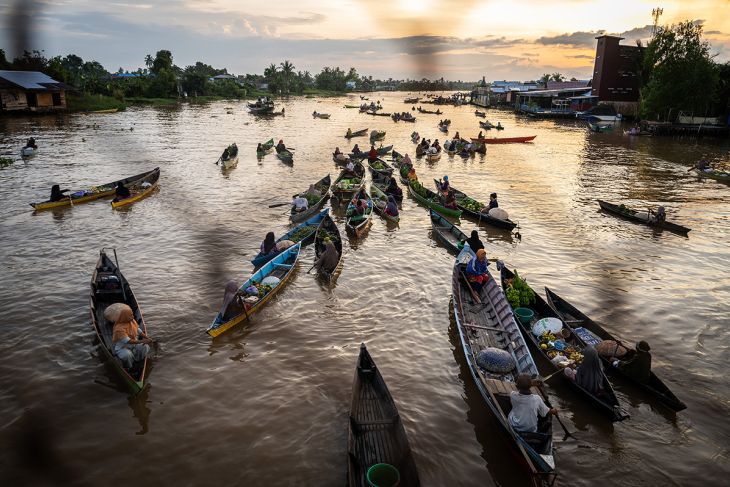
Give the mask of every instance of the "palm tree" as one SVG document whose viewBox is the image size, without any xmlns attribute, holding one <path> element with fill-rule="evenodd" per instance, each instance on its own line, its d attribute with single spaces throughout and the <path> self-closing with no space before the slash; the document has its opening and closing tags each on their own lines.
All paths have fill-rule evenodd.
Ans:
<svg viewBox="0 0 730 487">
<path fill-rule="evenodd" d="M 153 65 L 154 61 L 153 57 L 149 54 L 145 56 L 145 66 L 146 64 L 147 68 L 151 68 Z"/>
<path fill-rule="evenodd" d="M 286 94 L 289 92 L 289 86 L 290 80 L 294 72 L 295 67 L 290 61 L 286 60 L 284 62 L 280 63 L 281 67 L 281 71 L 285 87 Z"/>
</svg>

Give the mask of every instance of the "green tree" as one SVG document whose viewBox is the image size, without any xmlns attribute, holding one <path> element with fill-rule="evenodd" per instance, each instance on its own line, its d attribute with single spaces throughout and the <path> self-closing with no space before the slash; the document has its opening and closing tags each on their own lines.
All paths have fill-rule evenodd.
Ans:
<svg viewBox="0 0 730 487">
<path fill-rule="evenodd" d="M 0 49 L 0 69 L 9 69 L 11 66 L 10 62 L 7 60 L 5 51 L 2 49 Z"/>
<path fill-rule="evenodd" d="M 550 81 L 558 82 L 562 82 L 566 80 L 565 76 L 558 72 L 551 74 L 550 77 Z"/>
<path fill-rule="evenodd" d="M 156 55 L 150 67 L 150 71 L 154 74 L 158 74 L 162 70 L 172 71 L 173 67 L 173 60 L 172 53 L 168 50 L 161 50 L 156 53 Z"/>
<path fill-rule="evenodd" d="M 294 75 L 294 71 L 295 67 L 290 61 L 286 60 L 284 62 L 280 63 L 281 69 L 280 73 L 285 93 L 289 93 L 289 87 L 291 82 Z"/>
<path fill-rule="evenodd" d="M 719 73 L 710 53 L 710 44 L 702 38 L 702 25 L 691 21 L 686 21 L 670 26 L 658 27 L 654 36 L 646 47 L 643 60 L 646 85 L 642 87 L 640 109 L 643 118 L 672 118 L 681 111 L 700 116 L 710 116 L 715 108 Z"/>
</svg>

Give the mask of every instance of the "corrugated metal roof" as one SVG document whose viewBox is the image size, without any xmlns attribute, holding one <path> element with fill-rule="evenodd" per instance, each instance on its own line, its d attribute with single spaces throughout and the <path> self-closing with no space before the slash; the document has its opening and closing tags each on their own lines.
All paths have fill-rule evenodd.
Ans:
<svg viewBox="0 0 730 487">
<path fill-rule="evenodd" d="M 61 83 L 40 72 L 32 71 L 22 71 L 0 70 L 0 79 L 3 79 L 22 88 L 30 90 L 43 90 L 57 88 L 54 86 L 46 86 L 49 85 L 61 84 Z"/>
</svg>

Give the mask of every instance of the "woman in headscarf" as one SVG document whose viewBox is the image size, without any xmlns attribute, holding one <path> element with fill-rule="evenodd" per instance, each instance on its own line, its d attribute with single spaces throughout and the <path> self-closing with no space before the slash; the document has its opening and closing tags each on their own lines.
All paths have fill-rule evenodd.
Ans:
<svg viewBox="0 0 730 487">
<path fill-rule="evenodd" d="M 391 216 L 398 216 L 399 213 L 398 210 L 397 204 L 393 195 L 388 195 L 388 201 L 385 207 L 385 214 Z"/>
<path fill-rule="evenodd" d="M 636 344 L 636 352 L 634 356 L 628 360 L 615 360 L 612 365 L 619 368 L 622 372 L 640 382 L 647 383 L 651 376 L 651 356 L 650 352 L 651 348 L 647 342 L 642 340 Z"/>
<path fill-rule="evenodd" d="M 339 254 L 335 245 L 330 239 L 325 242 L 325 250 L 314 263 L 314 268 L 317 272 L 332 273 L 335 269 L 339 261 Z"/>
<path fill-rule="evenodd" d="M 69 190 L 68 189 L 60 190 L 60 186 L 56 184 L 52 186 L 50 199 L 48 200 L 51 202 L 56 202 L 66 198 L 68 198 L 68 196 L 63 194 L 64 192 L 68 192 Z"/>
<path fill-rule="evenodd" d="M 412 163 L 411 159 L 407 153 L 404 156 L 404 157 L 401 164 L 406 165 L 404 164 L 412 165 Z"/>
<path fill-rule="evenodd" d="M 476 252 L 485 248 L 482 242 L 479 238 L 478 231 L 473 229 L 470 237 L 466 239 L 466 243 L 468 244 L 472 251 L 476 253 Z"/>
<path fill-rule="evenodd" d="M 466 276 L 473 290 L 478 294 L 480 293 L 482 288 L 488 281 L 487 267 L 488 265 L 486 253 L 485 249 L 480 249 L 467 265 L 466 270 Z"/>
<path fill-rule="evenodd" d="M 565 374 L 583 388 L 595 395 L 599 394 L 603 392 L 603 379 L 604 375 L 603 368 L 600 358 L 596 350 L 591 346 L 587 346 L 583 351 L 583 360 L 575 371 L 569 368 L 565 368 Z"/>
<path fill-rule="evenodd" d="M 439 188 L 444 195 L 448 194 L 448 193 L 450 189 L 450 185 L 448 175 L 443 175 L 443 180 L 439 180 Z"/>
<path fill-rule="evenodd" d="M 149 351 L 149 344 L 153 342 L 145 333 L 140 330 L 134 316 L 132 309 L 127 306 L 121 310 L 112 330 L 112 342 L 115 355 L 119 358 L 126 369 L 132 369 L 136 363 L 143 361 Z"/>
<path fill-rule="evenodd" d="M 122 183 L 124 182 L 119 181 L 116 188 L 115 193 L 116 195 L 113 201 L 119 201 L 130 197 L 131 193 L 129 189 Z"/>
<path fill-rule="evenodd" d="M 265 238 L 260 247 L 260 255 L 266 255 L 278 252 L 277 251 L 275 237 L 274 232 L 268 232 Z"/>
<path fill-rule="evenodd" d="M 240 301 L 240 298 L 238 294 L 239 288 L 237 281 L 231 279 L 226 285 L 224 294 L 224 298 L 222 306 L 219 312 L 220 321 L 223 323 L 242 313 L 243 311 L 243 306 Z"/>
</svg>

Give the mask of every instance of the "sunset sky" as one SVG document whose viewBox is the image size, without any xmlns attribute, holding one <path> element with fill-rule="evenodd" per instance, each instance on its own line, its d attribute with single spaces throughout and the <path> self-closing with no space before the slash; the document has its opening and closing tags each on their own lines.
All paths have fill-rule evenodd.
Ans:
<svg viewBox="0 0 730 487">
<path fill-rule="evenodd" d="M 32 14 L 33 35 L 30 47 L 44 50 L 47 56 L 76 53 L 86 60 L 96 59 L 110 70 L 143 68 L 145 55 L 164 48 L 172 51 L 175 63 L 182 67 L 200 60 L 217 67 L 227 67 L 233 74 L 260 73 L 269 63 L 290 59 L 298 69 L 317 73 L 324 65 L 356 68 L 360 74 L 398 78 L 442 77 L 452 80 L 534 79 L 546 72 L 558 72 L 584 79 L 591 78 L 596 36 L 603 32 L 625 36 L 625 44 L 650 37 L 653 7 L 661 6 L 664 10 L 660 23 L 671 23 L 687 19 L 703 21 L 706 37 L 720 61 L 730 60 L 730 0 L 653 1 L 635 0 L 529 0 L 517 3 L 487 0 L 285 0 L 270 1 L 190 0 L 95 1 L 91 0 L 44 0 L 35 2 L 23 1 L 23 12 Z M 17 0 L 0 0 L 0 15 L 7 20 L 0 28 L 1 46 L 11 53 L 15 50 L 10 33 L 18 18 L 10 13 Z"/>
</svg>

